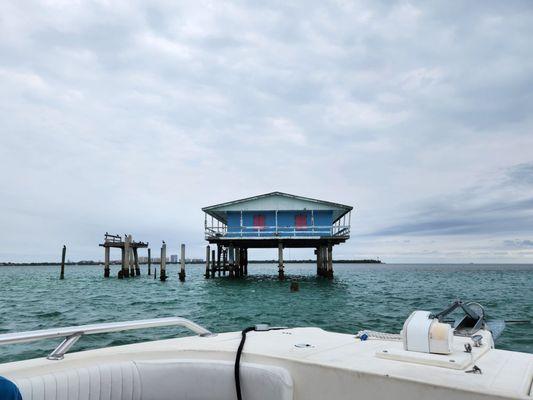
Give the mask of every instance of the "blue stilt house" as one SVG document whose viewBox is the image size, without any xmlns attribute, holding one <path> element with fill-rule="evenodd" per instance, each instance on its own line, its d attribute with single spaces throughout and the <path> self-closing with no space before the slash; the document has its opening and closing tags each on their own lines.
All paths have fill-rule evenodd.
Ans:
<svg viewBox="0 0 533 400">
<path fill-rule="evenodd" d="M 231 276 L 246 273 L 247 268 L 242 268 L 242 263 L 247 264 L 247 248 L 279 248 L 279 277 L 283 278 L 283 247 L 315 248 L 317 256 L 317 274 L 332 277 L 332 246 L 344 242 L 349 238 L 352 206 L 278 192 L 266 194 L 232 201 L 203 208 L 205 215 L 205 237 L 208 242 L 217 246 L 219 255 L 214 268 L 220 272 L 228 270 Z M 228 261 L 223 258 L 229 252 Z M 222 266 L 220 259 L 222 253 Z"/>
</svg>

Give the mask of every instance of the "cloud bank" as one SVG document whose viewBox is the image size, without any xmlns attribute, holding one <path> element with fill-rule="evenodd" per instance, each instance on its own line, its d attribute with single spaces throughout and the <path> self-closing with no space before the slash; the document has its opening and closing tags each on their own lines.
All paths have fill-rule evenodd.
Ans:
<svg viewBox="0 0 533 400">
<path fill-rule="evenodd" d="M 533 184 L 533 55 L 529 41 L 533 34 L 533 8 L 530 2 L 457 2 L 453 7 L 447 2 L 276 2 L 265 4 L 244 1 L 230 2 L 46 1 L 7 1 L 0 3 L 0 261 L 57 260 L 63 242 L 68 245 L 70 258 L 103 258 L 97 244 L 104 232 L 130 233 L 157 246 L 164 239 L 175 253 L 181 241 L 188 244 L 192 256 L 204 255 L 202 206 L 276 190 L 355 205 L 352 240 L 335 250 L 338 257 L 380 257 L 387 261 L 527 262 L 532 260 Z"/>
</svg>

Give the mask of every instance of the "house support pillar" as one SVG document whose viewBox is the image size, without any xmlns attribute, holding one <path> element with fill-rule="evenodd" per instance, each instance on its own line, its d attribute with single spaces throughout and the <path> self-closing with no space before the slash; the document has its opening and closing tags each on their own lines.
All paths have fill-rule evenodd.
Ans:
<svg viewBox="0 0 533 400">
<path fill-rule="evenodd" d="M 241 249 L 239 248 L 235 248 L 235 265 L 236 263 L 235 272 L 235 276 L 237 277 L 241 277 Z"/>
<path fill-rule="evenodd" d="M 244 248 L 243 250 L 244 266 L 243 272 L 247 277 L 248 273 L 248 248 Z"/>
<path fill-rule="evenodd" d="M 226 276 L 226 273 L 228 266 L 227 267 L 228 261 L 228 250 L 227 248 L 223 248 L 222 252 L 223 260 L 223 265 L 222 272 L 223 276 Z"/>
<path fill-rule="evenodd" d="M 216 258 L 215 260 L 216 254 L 216 250 L 214 249 L 212 250 L 211 251 L 211 277 L 214 278 L 215 278 L 216 264 Z"/>
<path fill-rule="evenodd" d="M 234 269 L 235 265 L 235 255 L 234 246 L 232 245 L 230 245 L 228 249 L 229 255 L 229 277 L 234 279 L 235 275 Z"/>
<path fill-rule="evenodd" d="M 217 253 L 216 268 L 218 272 L 218 275 L 220 278 L 221 274 L 221 257 L 222 247 L 221 245 L 217 245 Z M 212 274 L 213 279 L 215 276 L 215 270 L 213 269 Z M 214 260 L 213 261 L 214 263 Z"/>
<path fill-rule="evenodd" d="M 283 280 L 285 279 L 284 270 L 283 251 L 283 247 L 282 243 L 279 243 L 278 246 L 278 276 L 279 280 Z"/>
<path fill-rule="evenodd" d="M 206 252 L 205 261 L 206 265 L 205 274 L 205 278 L 208 279 L 210 278 L 210 247 L 208 244 L 206 247 Z"/>
<path fill-rule="evenodd" d="M 327 258 L 326 275 L 325 273 L 326 278 L 331 279 L 333 278 L 333 266 L 332 249 L 332 245 L 330 244 L 328 244 L 327 249 Z"/>
</svg>

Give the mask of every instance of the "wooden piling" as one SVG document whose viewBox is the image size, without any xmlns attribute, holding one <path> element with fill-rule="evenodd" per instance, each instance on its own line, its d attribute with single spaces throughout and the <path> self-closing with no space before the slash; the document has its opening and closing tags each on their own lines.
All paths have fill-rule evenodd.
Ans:
<svg viewBox="0 0 533 400">
<path fill-rule="evenodd" d="M 160 269 L 160 280 L 162 281 L 166 281 L 167 277 L 166 272 L 166 244 L 163 240 L 163 243 L 161 249 Z"/>
<path fill-rule="evenodd" d="M 291 281 L 290 287 L 290 291 L 292 292 L 296 292 L 299 291 L 299 283 L 296 281 Z"/>
<path fill-rule="evenodd" d="M 130 273 L 130 277 L 135 277 L 134 257 L 134 249 L 131 245 L 133 241 L 132 236 L 128 234 L 129 240 L 130 245 L 128 258 Z"/>
<path fill-rule="evenodd" d="M 66 252 L 66 245 L 64 245 L 62 249 L 62 256 L 60 274 L 60 279 L 64 279 L 65 264 Z"/>
<path fill-rule="evenodd" d="M 105 278 L 109 278 L 110 276 L 110 249 L 109 247 L 105 247 L 104 250 L 105 255 L 104 262 L 104 276 Z"/>
<path fill-rule="evenodd" d="M 332 279 L 333 277 L 333 268 L 332 249 L 332 245 L 330 244 L 328 244 L 327 251 L 327 263 L 326 276 L 328 279 Z"/>
<path fill-rule="evenodd" d="M 228 262 L 229 272 L 229 276 L 230 278 L 234 278 L 235 276 L 234 270 L 235 258 L 234 246 L 233 245 L 229 245 L 228 252 L 229 259 Z"/>
<path fill-rule="evenodd" d="M 133 251 L 135 268 L 135 272 L 136 276 L 140 276 L 140 269 L 138 255 L 138 249 L 136 248 L 134 248 Z"/>
<path fill-rule="evenodd" d="M 228 250 L 229 249 L 225 248 L 223 250 L 223 264 L 222 273 L 224 277 L 226 274 L 227 268 L 228 268 L 227 264 L 228 256 Z"/>
<path fill-rule="evenodd" d="M 319 247 L 315 248 L 314 252 L 316 259 L 315 266 L 316 264 L 316 272 L 317 276 L 320 276 L 320 262 L 319 251 Z"/>
<path fill-rule="evenodd" d="M 279 243 L 278 246 L 278 276 L 279 280 L 283 280 L 285 279 L 284 270 L 283 251 L 283 247 L 282 243 Z"/>
<path fill-rule="evenodd" d="M 124 243 L 124 245 L 122 257 L 122 276 L 125 278 L 129 277 L 129 265 L 130 245 L 130 239 L 129 235 L 126 235 Z"/>
<path fill-rule="evenodd" d="M 240 260 L 241 253 L 240 248 L 235 248 L 235 269 L 234 267 L 236 277 L 241 277 L 241 258 Z"/>
<path fill-rule="evenodd" d="M 205 274 L 205 278 L 208 279 L 210 278 L 210 253 L 211 255 L 210 247 L 208 244 L 206 247 L 206 254 L 205 259 L 206 267 Z"/>
<path fill-rule="evenodd" d="M 117 276 L 120 280 L 121 279 L 124 277 L 125 254 L 125 249 L 123 248 L 121 248 L 121 267 L 118 272 Z"/>
<path fill-rule="evenodd" d="M 216 265 L 215 254 L 215 249 L 211 250 L 211 274 L 212 278 L 215 278 Z"/>
<path fill-rule="evenodd" d="M 244 251 L 244 275 L 248 276 L 248 248 L 245 248 Z"/>
<path fill-rule="evenodd" d="M 147 259 L 148 265 L 148 274 L 150 277 L 151 273 L 151 250 L 152 249 L 148 248 L 148 255 Z"/>
<path fill-rule="evenodd" d="M 219 278 L 221 275 L 221 256 L 222 248 L 220 244 L 218 244 L 217 247 L 217 258 L 216 265 Z M 213 276 L 214 278 L 214 274 L 213 272 Z"/>
<path fill-rule="evenodd" d="M 157 269 L 158 268 L 154 267 L 154 280 L 156 280 L 157 276 Z"/>
<path fill-rule="evenodd" d="M 181 254 L 180 265 L 179 280 L 184 283 L 186 274 L 185 273 L 185 244 L 181 244 Z"/>
</svg>

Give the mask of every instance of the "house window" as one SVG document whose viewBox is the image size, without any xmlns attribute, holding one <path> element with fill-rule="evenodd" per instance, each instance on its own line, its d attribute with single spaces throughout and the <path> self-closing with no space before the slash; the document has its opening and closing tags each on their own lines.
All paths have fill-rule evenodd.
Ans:
<svg viewBox="0 0 533 400">
<path fill-rule="evenodd" d="M 307 227 L 307 216 L 304 214 L 300 214 L 302 215 L 296 215 L 295 218 L 295 225 L 296 229 L 306 229 Z"/>
<path fill-rule="evenodd" d="M 265 226 L 265 216 L 263 215 L 254 215 L 253 220 L 253 226 L 256 228 L 264 228 Z"/>
</svg>

